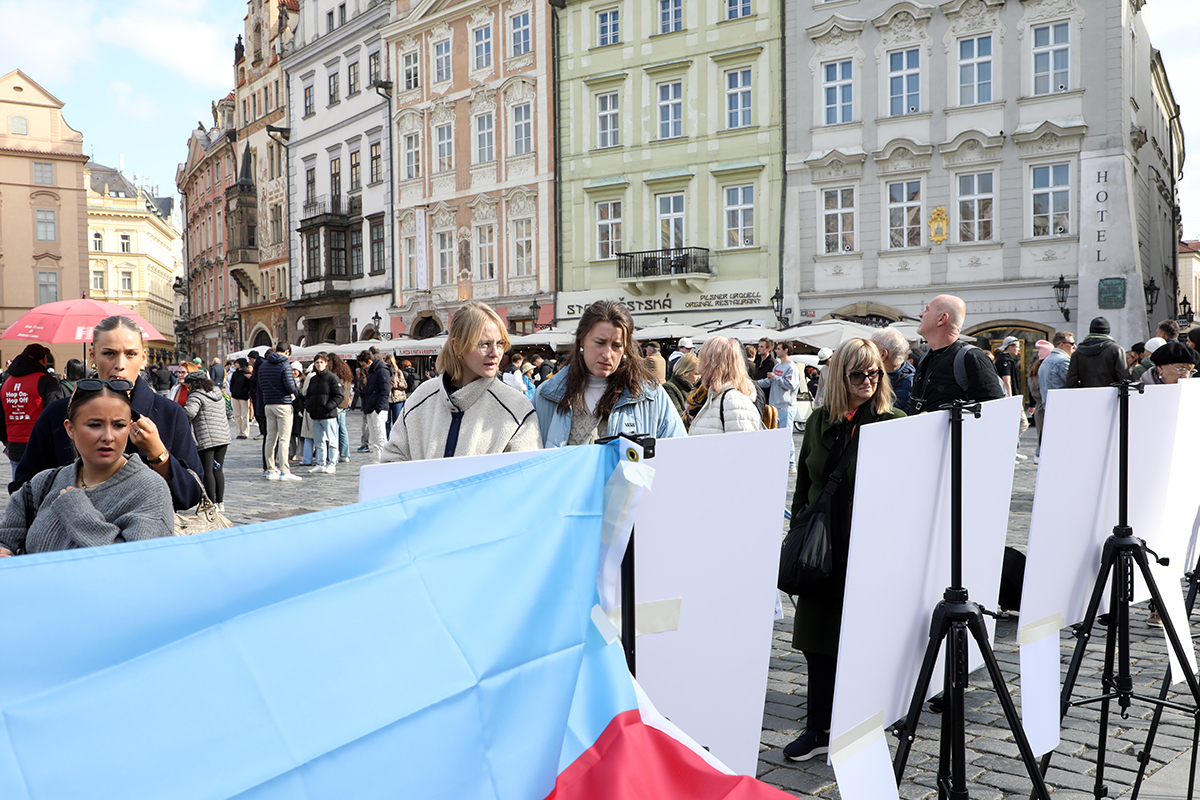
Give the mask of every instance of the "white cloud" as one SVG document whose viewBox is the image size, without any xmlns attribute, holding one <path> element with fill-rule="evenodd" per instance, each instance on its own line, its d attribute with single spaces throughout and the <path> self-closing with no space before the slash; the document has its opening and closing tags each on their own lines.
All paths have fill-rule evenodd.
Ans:
<svg viewBox="0 0 1200 800">
<path fill-rule="evenodd" d="M 98 36 L 104 41 L 121 43 L 155 65 L 173 72 L 188 82 L 215 92 L 229 89 L 233 84 L 232 58 L 234 38 L 242 26 L 231 27 L 221 24 L 231 21 L 210 12 L 205 19 L 197 14 L 206 10 L 203 6 L 195 7 L 180 4 L 134 2 L 127 5 L 119 11 L 100 20 L 96 28 Z"/>
<path fill-rule="evenodd" d="M 13 69 L 20 69 L 54 95 L 53 85 L 70 81 L 97 59 L 93 25 L 96 4 L 82 0 L 42 0 L 36 3 L 1 0 L 0 9 L 0 74 L 6 74 Z"/>
<path fill-rule="evenodd" d="M 158 110 L 154 101 L 149 97 L 136 91 L 131 83 L 124 80 L 115 80 L 109 85 L 110 97 L 116 117 L 134 122 L 145 123 L 154 121 L 158 115 Z"/>
</svg>

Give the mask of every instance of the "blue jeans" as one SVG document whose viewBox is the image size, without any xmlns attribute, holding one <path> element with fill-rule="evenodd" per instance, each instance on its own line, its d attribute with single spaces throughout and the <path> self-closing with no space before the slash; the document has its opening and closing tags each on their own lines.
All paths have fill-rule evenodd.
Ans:
<svg viewBox="0 0 1200 800">
<path fill-rule="evenodd" d="M 385 436 L 390 439 L 390 432 L 393 424 L 399 417 L 403 408 L 405 400 L 397 403 L 389 403 L 389 410 L 386 418 L 385 431 Z"/>
<path fill-rule="evenodd" d="M 777 428 L 789 430 L 789 434 L 788 438 L 790 451 L 789 462 L 789 470 L 795 466 L 795 453 L 794 438 L 791 431 L 795 417 L 795 409 L 794 408 L 782 409 L 777 408 L 778 416 Z"/>
<path fill-rule="evenodd" d="M 315 419 L 311 420 L 313 431 L 314 451 L 312 460 L 315 465 L 336 465 L 338 461 L 338 417 L 334 417 L 327 419 Z"/>
<path fill-rule="evenodd" d="M 349 458 L 350 454 L 350 442 L 346 420 L 346 409 L 339 409 L 337 417 L 338 433 L 337 431 L 338 451 L 341 458 Z"/>
</svg>

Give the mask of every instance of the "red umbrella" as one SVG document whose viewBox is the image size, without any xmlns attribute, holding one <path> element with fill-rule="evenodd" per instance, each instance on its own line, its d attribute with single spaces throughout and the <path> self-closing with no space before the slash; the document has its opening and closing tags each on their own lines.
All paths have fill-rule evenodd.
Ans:
<svg viewBox="0 0 1200 800">
<path fill-rule="evenodd" d="M 0 335 L 0 339 L 13 339 L 53 344 L 77 342 L 91 342 L 95 325 L 107 317 L 117 315 L 128 317 L 140 327 L 146 340 L 165 340 L 164 336 L 138 314 L 123 306 L 84 298 L 43 304 L 32 309 L 12 324 Z"/>
</svg>

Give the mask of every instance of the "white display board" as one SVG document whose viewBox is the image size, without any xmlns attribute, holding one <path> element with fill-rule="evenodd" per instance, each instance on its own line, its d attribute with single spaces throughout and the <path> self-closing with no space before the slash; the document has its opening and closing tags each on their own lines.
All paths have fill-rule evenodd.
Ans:
<svg viewBox="0 0 1200 800">
<path fill-rule="evenodd" d="M 899 797 L 882 727 L 906 716 L 928 640 L 933 610 L 950 584 L 950 412 L 941 411 L 862 427 L 857 458 L 855 499 L 832 720 L 830 757 L 844 800 L 877 800 Z M 1019 426 L 1020 398 L 1006 398 L 983 404 L 981 418 L 963 415 L 963 583 L 973 601 L 995 610 L 1006 535 Z M 941 692 L 944 673 L 940 657 L 925 697 Z M 984 663 L 976 647 L 968 647 L 972 670 Z M 990 639 L 993 631 L 992 619 L 985 618 Z"/>
<path fill-rule="evenodd" d="M 637 639 L 637 679 L 660 712 L 735 772 L 754 776 L 757 765 L 777 593 L 775 589 L 786 493 L 790 431 L 770 431 L 658 440 L 655 458 L 647 463 L 656 471 L 651 490 L 645 494 L 635 520 L 636 586 L 639 630 L 644 631 Z M 538 455 L 530 452 L 364 466 L 360 474 L 360 499 L 364 500 L 481 473 Z M 539 502 L 537 487 L 521 498 L 496 498 L 496 513 L 516 513 L 516 506 Z"/>
<path fill-rule="evenodd" d="M 1082 621 L 1098 575 L 1104 543 L 1119 520 L 1118 390 L 1107 388 L 1055 390 L 1048 399 L 1038 478 L 1032 514 L 1018 637 L 1020 647 L 1022 716 L 1034 753 L 1041 755 L 1059 744 L 1061 677 L 1060 628 Z M 1144 393 L 1132 392 L 1129 400 L 1128 523 L 1153 552 L 1170 559 L 1169 567 L 1153 566 L 1154 577 L 1166 602 L 1166 610 L 1191 657 L 1189 668 L 1195 673 L 1194 655 L 1178 585 L 1183 572 L 1196 564 L 1196 531 L 1200 521 L 1200 493 L 1194 489 L 1194 454 L 1200 438 L 1200 382 L 1184 381 L 1175 386 L 1146 386 Z M 1134 582 L 1135 602 L 1150 597 L 1146 584 L 1138 577 Z M 1182 671 L 1169 648 L 1175 680 L 1181 679 Z M 1107 610 L 1107 590 L 1099 610 Z"/>
</svg>

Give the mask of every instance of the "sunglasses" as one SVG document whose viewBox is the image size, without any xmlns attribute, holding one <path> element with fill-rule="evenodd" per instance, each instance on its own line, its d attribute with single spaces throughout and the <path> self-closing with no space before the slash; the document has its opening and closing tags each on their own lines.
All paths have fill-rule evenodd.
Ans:
<svg viewBox="0 0 1200 800">
<path fill-rule="evenodd" d="M 874 369 L 866 372 L 860 371 L 853 371 L 848 373 L 847 376 L 851 384 L 859 385 L 870 379 L 872 383 L 878 383 L 882 374 L 880 370 Z"/>
<path fill-rule="evenodd" d="M 100 391 L 102 388 L 107 387 L 115 391 L 122 392 L 130 392 L 134 387 L 134 383 L 127 379 L 119 378 L 106 380 L 93 378 L 79 380 L 76 383 L 76 389 L 86 391 Z"/>
</svg>

